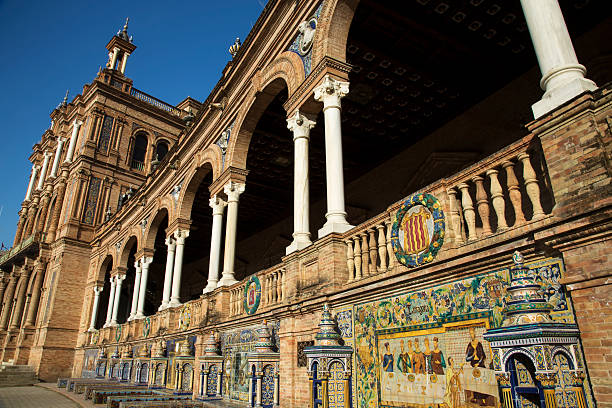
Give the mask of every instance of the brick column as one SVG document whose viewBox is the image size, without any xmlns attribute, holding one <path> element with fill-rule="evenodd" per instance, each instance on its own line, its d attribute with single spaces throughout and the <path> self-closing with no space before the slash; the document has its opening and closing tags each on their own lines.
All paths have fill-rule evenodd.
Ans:
<svg viewBox="0 0 612 408">
<path fill-rule="evenodd" d="M 66 188 L 66 179 L 63 174 L 58 183 L 57 190 L 56 199 L 48 230 L 47 231 L 47 242 L 51 242 L 55 240 L 55 237 L 58 226 L 64 199 Z"/>
<path fill-rule="evenodd" d="M 22 209 L 22 211 L 20 211 L 20 217 L 18 223 L 14 241 L 13 246 L 15 246 L 21 242 L 22 232 L 23 234 L 23 229 L 25 225 L 26 217 L 24 213 L 25 213 L 25 209 Z"/>
<path fill-rule="evenodd" d="M 35 321 L 40 299 L 41 289 L 42 284 L 47 265 L 45 262 L 38 260 L 35 264 L 34 271 L 36 274 L 36 276 L 32 291 L 30 304 L 29 305 L 27 316 L 25 322 L 24 327 L 31 327 L 35 325 L 36 321 Z"/>
<path fill-rule="evenodd" d="M 15 298 L 15 310 L 11 319 L 9 327 L 11 330 L 18 329 L 21 323 L 21 318 L 25 301 L 28 279 L 29 275 L 28 270 L 24 267 L 20 276 L 18 285 L 19 289 Z"/>
<path fill-rule="evenodd" d="M 12 306 L 13 297 L 17 282 L 17 276 L 11 275 L 6 291 L 5 291 L 3 304 L 2 311 L 0 315 L 0 330 L 6 330 Z"/>
</svg>

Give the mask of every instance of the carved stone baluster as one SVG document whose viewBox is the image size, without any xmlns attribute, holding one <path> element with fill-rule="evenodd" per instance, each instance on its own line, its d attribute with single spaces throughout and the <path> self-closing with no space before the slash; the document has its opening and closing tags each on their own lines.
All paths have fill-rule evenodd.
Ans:
<svg viewBox="0 0 612 408">
<path fill-rule="evenodd" d="M 229 315 L 232 316 L 233 314 L 233 290 L 231 290 L 229 296 L 230 296 L 229 307 L 230 305 L 229 311 Z"/>
<path fill-rule="evenodd" d="M 386 241 L 388 257 L 388 268 L 390 269 L 394 266 L 395 262 L 395 254 L 394 254 L 392 245 L 391 240 L 391 236 L 392 224 L 391 220 L 387 219 L 386 221 L 385 219 L 386 231 Z"/>
<path fill-rule="evenodd" d="M 280 270 L 275 272 L 276 286 L 276 301 L 277 303 L 281 301 L 281 287 L 282 277 L 281 273 L 282 273 Z"/>
<path fill-rule="evenodd" d="M 538 220 L 544 218 L 545 214 L 541 205 L 540 198 L 540 191 L 537 178 L 534 170 L 531 164 L 529 154 L 527 153 L 520 153 L 517 158 L 523 163 L 523 176 L 527 192 L 533 207 L 533 213 L 532 220 Z"/>
<path fill-rule="evenodd" d="M 468 230 L 468 241 L 472 241 L 477 239 L 476 231 L 475 214 L 472 198 L 470 196 L 469 191 L 469 187 L 466 183 L 462 183 L 457 186 L 461 191 L 462 198 L 461 201 L 463 209 L 463 214 L 467 224 Z"/>
<path fill-rule="evenodd" d="M 378 253 L 380 261 L 380 271 L 384 273 L 387 269 L 387 254 L 386 241 L 386 237 L 384 229 L 384 224 L 380 224 L 375 227 L 378 231 Z"/>
<path fill-rule="evenodd" d="M 281 271 L 281 296 L 280 300 L 282 303 L 285 299 L 285 287 L 286 273 L 286 269 L 282 268 L 284 269 L 279 270 Z"/>
<path fill-rule="evenodd" d="M 277 275 L 274 273 L 271 274 L 273 282 L 272 289 L 272 299 L 275 304 L 277 301 L 277 286 L 278 282 Z"/>
<path fill-rule="evenodd" d="M 485 173 L 490 177 L 491 183 L 490 187 L 493 204 L 497 217 L 497 231 L 502 231 L 508 228 L 505 216 L 505 201 L 503 197 L 503 191 L 500 183 L 498 179 L 498 170 L 494 169 L 490 169 Z"/>
<path fill-rule="evenodd" d="M 354 236 L 353 239 L 355 244 L 354 247 L 354 262 L 356 270 L 356 280 L 362 279 L 363 275 L 362 274 L 362 266 L 361 251 L 360 240 L 359 236 Z"/>
<path fill-rule="evenodd" d="M 476 176 L 471 179 L 476 184 L 476 200 L 477 204 L 478 212 L 481 218 L 483 226 L 482 231 L 482 236 L 484 237 L 490 235 L 492 232 L 489 219 L 490 211 L 488 198 L 486 192 L 484 188 L 484 178 L 480 176 Z"/>
<path fill-rule="evenodd" d="M 267 288 L 267 293 L 269 300 L 269 305 L 271 305 L 274 303 L 273 294 L 272 296 L 273 290 L 273 286 L 274 282 L 272 274 L 267 274 L 269 281 L 268 279 L 269 284 Z"/>
<path fill-rule="evenodd" d="M 378 262 L 377 261 L 378 255 L 378 251 L 375 234 L 376 232 L 375 228 L 369 228 L 367 231 L 369 235 L 369 244 L 370 266 L 370 275 L 376 274 Z"/>
<path fill-rule="evenodd" d="M 366 232 L 361 232 L 360 234 L 362 246 L 361 245 L 362 265 L 363 276 L 366 277 L 370 275 L 370 270 L 369 265 L 370 261 L 369 257 L 368 238 Z"/>
<path fill-rule="evenodd" d="M 451 225 L 452 239 L 454 240 L 455 244 L 460 245 L 464 244 L 464 240 L 462 234 L 461 228 L 462 224 L 461 221 L 460 208 L 460 204 L 457 200 L 457 191 L 453 188 L 447 189 L 447 194 L 449 198 L 449 208 Z"/>
<path fill-rule="evenodd" d="M 347 246 L 347 254 L 346 252 L 347 259 L 348 277 L 348 281 L 349 283 L 355 280 L 355 265 L 354 260 L 353 243 L 351 239 L 350 238 L 345 240 L 345 242 Z"/>
<path fill-rule="evenodd" d="M 525 218 L 522 209 L 522 199 L 520 190 L 519 183 L 515 174 L 514 167 L 514 163 L 510 161 L 506 161 L 502 163 L 502 167 L 506 170 L 507 180 L 507 184 L 509 192 L 509 196 L 514 210 L 515 216 L 515 226 L 525 223 Z"/>
</svg>

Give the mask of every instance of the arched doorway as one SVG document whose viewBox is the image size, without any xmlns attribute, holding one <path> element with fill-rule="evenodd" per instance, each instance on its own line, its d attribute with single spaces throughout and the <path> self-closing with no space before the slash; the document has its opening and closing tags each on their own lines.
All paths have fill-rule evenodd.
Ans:
<svg viewBox="0 0 612 408">
<path fill-rule="evenodd" d="M 121 291 L 119 294 L 119 302 L 117 316 L 117 323 L 120 324 L 125 323 L 130 315 L 131 311 L 131 306 L 135 288 L 135 277 L 136 273 L 135 264 L 136 259 L 135 256 L 138 246 L 136 237 L 132 236 L 128 240 L 123 250 L 120 266 L 124 266 L 126 269 L 125 276 L 126 276 L 122 284 Z"/>
<path fill-rule="evenodd" d="M 100 272 L 99 276 L 101 276 L 104 283 L 103 285 L 103 289 L 101 293 L 98 308 L 98 313 L 96 318 L 95 327 L 97 330 L 103 327 L 106 321 L 108 308 L 109 299 L 111 287 L 110 278 L 111 280 L 111 272 L 113 268 L 113 259 L 111 255 L 107 255 L 102 264 L 100 268 Z"/>
</svg>

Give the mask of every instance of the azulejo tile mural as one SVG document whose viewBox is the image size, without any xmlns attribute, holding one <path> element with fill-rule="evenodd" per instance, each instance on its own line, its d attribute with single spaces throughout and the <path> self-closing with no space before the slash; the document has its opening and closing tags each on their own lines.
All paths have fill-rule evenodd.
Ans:
<svg viewBox="0 0 612 408">
<path fill-rule="evenodd" d="M 247 402 L 248 398 L 249 379 L 251 376 L 248 370 L 247 357 L 247 353 L 255 351 L 255 344 L 258 338 L 256 332 L 257 326 L 253 326 L 247 328 L 232 330 L 220 333 L 220 342 L 224 358 L 222 382 L 222 391 L 223 395 L 228 395 L 231 399 Z M 268 326 L 275 346 L 279 344 L 278 332 L 280 325 L 280 321 L 270 322 Z"/>
<path fill-rule="evenodd" d="M 500 269 L 472 277 L 352 306 L 353 325 L 347 324 L 345 309 L 335 310 L 345 342 L 354 344 L 354 356 L 355 376 L 353 384 L 353 400 L 356 407 L 393 407 L 416 406 L 420 407 L 443 406 L 448 408 L 471 407 L 497 407 L 500 401 L 493 368 L 495 356 L 482 334 L 489 328 L 500 327 L 503 317 L 505 288 L 509 285 L 509 269 Z M 559 282 L 564 272 L 562 261 L 556 257 L 527 265 L 535 272 L 548 300 L 555 307 L 552 316 L 556 321 L 574 323 L 573 311 Z M 352 330 L 352 338 L 344 337 Z"/>
</svg>

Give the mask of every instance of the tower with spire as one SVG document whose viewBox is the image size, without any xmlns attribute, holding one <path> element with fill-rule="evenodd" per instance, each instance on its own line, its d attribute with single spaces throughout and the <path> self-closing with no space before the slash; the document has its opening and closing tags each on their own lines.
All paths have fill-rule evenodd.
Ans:
<svg viewBox="0 0 612 408">
<path fill-rule="evenodd" d="M 119 30 L 116 35 L 112 37 L 106 47 L 109 53 L 106 68 L 125 74 L 126 67 L 128 58 L 137 47 L 133 43 L 132 38 L 128 33 L 128 29 L 129 17 L 127 17 L 123 29 Z"/>
</svg>

